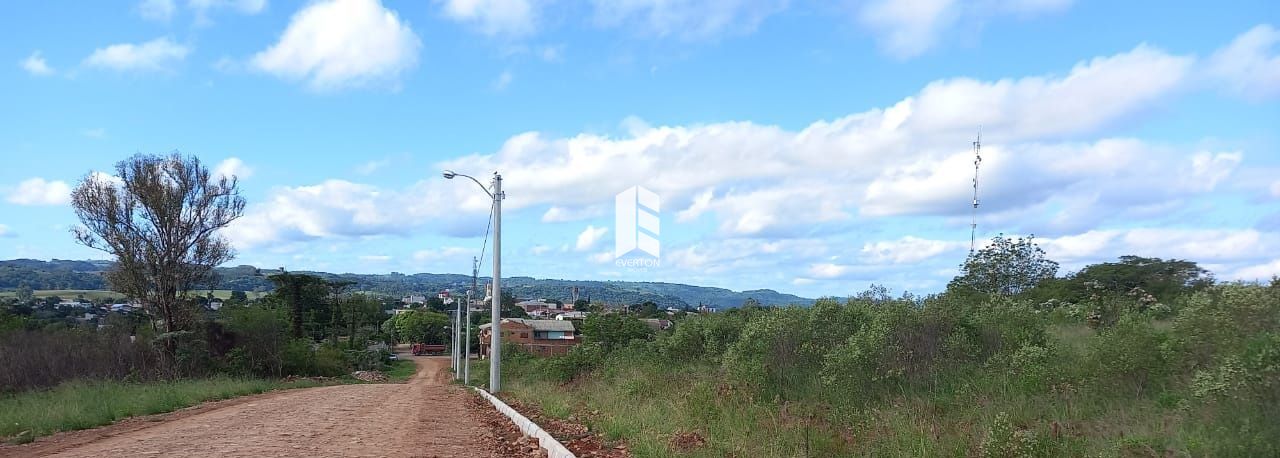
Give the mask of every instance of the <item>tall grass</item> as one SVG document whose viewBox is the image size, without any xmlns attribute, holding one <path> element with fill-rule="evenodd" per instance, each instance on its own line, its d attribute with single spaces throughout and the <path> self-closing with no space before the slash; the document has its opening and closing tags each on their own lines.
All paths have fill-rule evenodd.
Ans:
<svg viewBox="0 0 1280 458">
<path fill-rule="evenodd" d="M 1081 322 L 1051 320 L 1048 314 L 1015 304 L 986 304 L 949 310 L 953 305 L 928 303 L 917 306 L 819 303 L 815 308 L 736 312 L 692 319 L 652 341 L 635 341 L 603 356 L 586 344 L 565 357 L 538 359 L 515 351 L 504 353 L 504 395 L 540 409 L 547 416 L 580 420 L 609 440 L 626 440 L 637 457 L 784 456 L 1276 456 L 1280 451 L 1280 289 L 1228 285 L 1189 298 L 1173 320 L 1130 313 L 1108 328 L 1094 329 Z M 695 432 L 706 440 L 703 446 L 684 450 L 673 436 Z M 473 376 L 473 384 L 488 379 L 482 364 Z"/>
<path fill-rule="evenodd" d="M 61 431 L 69 431 L 103 426 L 128 417 L 169 412 L 208 401 L 225 399 L 279 389 L 318 386 L 317 382 L 306 380 L 291 382 L 243 378 L 216 377 L 212 378 L 135 383 L 112 381 L 72 381 L 44 391 L 29 391 L 0 397 L 0 440 L 21 436 L 24 440 Z"/>
</svg>

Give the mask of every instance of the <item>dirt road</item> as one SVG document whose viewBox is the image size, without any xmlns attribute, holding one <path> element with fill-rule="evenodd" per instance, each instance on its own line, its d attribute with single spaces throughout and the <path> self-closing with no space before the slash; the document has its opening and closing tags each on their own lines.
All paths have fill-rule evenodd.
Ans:
<svg viewBox="0 0 1280 458">
<path fill-rule="evenodd" d="M 286 391 L 168 421 L 60 450 L 53 443 L 32 450 L 57 451 L 51 456 L 66 457 L 139 456 L 203 456 L 226 457 L 301 456 L 384 457 L 496 457 L 494 432 L 482 422 L 464 388 L 451 385 L 447 357 L 413 358 L 418 365 L 418 372 L 408 384 L 345 385 Z"/>
</svg>

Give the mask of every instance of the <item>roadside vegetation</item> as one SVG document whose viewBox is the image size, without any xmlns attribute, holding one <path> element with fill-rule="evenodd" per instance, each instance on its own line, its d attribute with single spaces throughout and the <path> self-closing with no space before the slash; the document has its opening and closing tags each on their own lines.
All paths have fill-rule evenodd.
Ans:
<svg viewBox="0 0 1280 458">
<path fill-rule="evenodd" d="M 118 163 L 112 179 L 89 173 L 73 192 L 73 204 L 82 224 L 75 231 L 77 242 L 112 255 L 114 261 L 103 275 L 113 292 L 49 291 L 42 296 L 25 284 L 0 299 L 0 440 L 23 442 L 52 432 L 104 425 L 129 416 L 164 412 L 211 400 L 277 389 L 357 381 L 349 375 L 354 371 L 393 370 L 391 380 L 404 380 L 413 374 L 413 362 L 391 362 L 389 349 L 399 330 L 388 321 L 383 300 L 349 289 L 352 284 L 284 271 L 266 277 L 277 287 L 268 295 L 216 290 L 215 267 L 232 259 L 234 252 L 217 231 L 239 217 L 244 205 L 234 177 L 215 176 L 196 157 L 177 155 L 138 155 Z M 421 311 L 428 319 L 403 329 L 425 335 L 439 336 L 445 321 Z M 114 302 L 127 297 L 130 303 L 113 306 Z"/>
<path fill-rule="evenodd" d="M 59 432 L 84 429 L 107 425 L 124 418 L 169 412 L 206 402 L 282 389 L 321 386 L 320 382 L 309 379 L 292 381 L 217 376 L 208 378 L 168 380 L 142 383 L 110 380 L 80 380 L 63 384 L 51 390 L 31 391 L 0 397 L 0 436 L 16 443 L 28 442 L 37 437 Z"/>
<path fill-rule="evenodd" d="M 907 294 L 892 298 L 882 287 L 845 299 L 821 299 L 813 307 L 746 308 L 680 319 L 672 330 L 653 333 L 619 315 L 588 318 L 584 343 L 563 357 L 534 358 L 513 347 L 504 359 L 504 395 L 541 409 L 543 415 L 580 420 L 609 440 L 625 440 L 637 456 L 1221 456 L 1275 456 L 1280 454 L 1280 279 L 1269 284 L 1214 284 L 1208 274 L 1191 262 L 1131 257 L 1092 266 L 1062 278 L 1031 239 L 1000 239 L 970 258 L 945 293 L 924 297 Z M 481 366 L 474 383 L 486 380 Z"/>
</svg>

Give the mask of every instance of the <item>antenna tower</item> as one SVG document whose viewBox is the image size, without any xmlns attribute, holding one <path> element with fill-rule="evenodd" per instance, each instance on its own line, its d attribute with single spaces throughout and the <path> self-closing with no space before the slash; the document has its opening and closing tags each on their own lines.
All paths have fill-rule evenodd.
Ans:
<svg viewBox="0 0 1280 458">
<path fill-rule="evenodd" d="M 978 187 L 979 167 L 982 160 L 980 152 L 981 148 L 981 132 L 979 131 L 976 140 L 972 143 L 975 157 L 974 162 L 975 172 L 972 184 L 974 192 L 973 194 L 971 216 L 971 237 L 970 256 L 974 253 L 976 246 L 976 229 L 977 227 L 976 216 L 979 205 L 978 192 Z"/>
</svg>

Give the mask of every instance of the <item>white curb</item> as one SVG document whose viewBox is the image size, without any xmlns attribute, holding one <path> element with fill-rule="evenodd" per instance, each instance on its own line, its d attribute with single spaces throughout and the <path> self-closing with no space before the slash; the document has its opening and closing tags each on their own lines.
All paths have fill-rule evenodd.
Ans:
<svg viewBox="0 0 1280 458">
<path fill-rule="evenodd" d="M 521 430 L 524 435 L 538 439 L 540 446 L 548 452 L 548 458 L 576 458 L 574 454 L 547 432 L 517 411 L 483 389 L 471 387 L 483 397 L 493 404 L 496 409 L 512 420 L 515 425 Z"/>
</svg>

